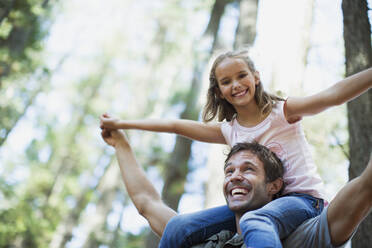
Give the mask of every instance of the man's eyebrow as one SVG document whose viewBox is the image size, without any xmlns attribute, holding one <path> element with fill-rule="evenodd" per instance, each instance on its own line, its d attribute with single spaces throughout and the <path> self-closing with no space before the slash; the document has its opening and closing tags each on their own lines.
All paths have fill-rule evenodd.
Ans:
<svg viewBox="0 0 372 248">
<path fill-rule="evenodd" d="M 231 162 L 227 162 L 226 164 L 225 162 L 224 169 L 226 169 L 226 167 L 232 164 Z"/>
<path fill-rule="evenodd" d="M 258 165 L 255 164 L 251 162 L 246 160 L 245 162 L 244 160 L 244 164 L 249 165 L 253 167 L 258 168 Z"/>
</svg>

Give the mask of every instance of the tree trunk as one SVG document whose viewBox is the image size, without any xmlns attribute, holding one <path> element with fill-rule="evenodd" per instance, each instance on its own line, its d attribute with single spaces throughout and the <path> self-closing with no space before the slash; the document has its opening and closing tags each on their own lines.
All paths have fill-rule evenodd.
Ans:
<svg viewBox="0 0 372 248">
<path fill-rule="evenodd" d="M 85 80 L 91 81 L 90 89 L 86 91 L 86 95 L 82 95 L 86 100 L 82 106 L 76 106 L 75 108 L 80 110 L 76 110 L 76 117 L 77 121 L 72 130 L 68 133 L 69 137 L 68 138 L 67 145 L 74 144 L 76 137 L 84 126 L 84 120 L 89 113 L 91 106 L 92 102 L 97 96 L 102 85 L 103 80 L 108 66 L 106 62 L 102 66 L 102 71 L 97 75 L 93 75 L 89 78 Z M 61 154 L 56 154 L 55 151 L 51 151 L 54 156 L 51 156 L 48 162 L 48 165 L 55 174 L 55 179 L 54 177 L 53 183 L 50 187 L 47 194 L 47 204 L 49 204 L 50 199 L 54 194 L 58 195 L 58 194 L 63 188 L 64 182 L 65 184 L 64 178 L 68 175 L 75 166 L 75 162 L 69 161 L 74 153 L 69 149 L 61 149 Z"/>
<path fill-rule="evenodd" d="M 112 196 L 111 189 L 117 185 L 120 181 L 120 173 L 116 170 L 117 166 L 112 166 L 112 158 L 105 170 L 105 172 L 100 179 L 99 184 L 94 188 L 88 188 L 88 187 L 81 189 L 80 193 L 76 198 L 77 203 L 75 207 L 71 209 L 61 222 L 59 224 L 55 231 L 52 239 L 50 245 L 51 248 L 63 248 L 71 239 L 73 235 L 73 230 L 79 223 L 80 217 L 83 211 L 86 207 L 90 200 L 91 192 L 98 191 L 102 192 L 101 199 L 103 201 L 112 201 Z M 92 225 L 98 223 L 97 219 L 101 218 L 99 213 L 93 217 L 91 217 L 92 221 Z M 106 197 L 107 189 L 110 191 Z M 97 207 L 97 213 L 101 208 Z M 112 183 L 107 183 L 107 181 L 111 181 Z M 91 227 L 90 226 L 91 230 L 95 227 Z"/>
<path fill-rule="evenodd" d="M 71 175 L 71 171 L 76 169 L 78 159 L 74 157 L 78 155 L 73 150 L 73 145 L 76 141 L 76 137 L 80 132 L 84 125 L 84 119 L 90 112 L 92 100 L 96 97 L 102 84 L 103 79 L 106 73 L 107 63 L 103 63 L 101 71 L 98 76 L 94 75 L 85 82 L 82 82 L 82 84 L 89 82 L 90 86 L 89 90 L 82 94 L 83 99 L 87 99 L 82 106 L 77 106 L 75 107 L 81 111 L 76 110 L 77 119 L 73 129 L 68 134 L 68 138 L 65 139 L 69 149 L 60 149 L 56 151 L 52 151 L 53 155 L 48 162 L 48 165 L 55 174 L 55 177 L 47 192 L 45 205 L 53 205 L 53 197 L 57 198 L 64 188 L 66 182 L 66 178 Z M 89 192 L 94 189 L 85 188 L 87 189 L 82 189 L 76 197 L 77 206 L 69 212 L 59 224 L 51 242 L 51 247 L 65 247 L 65 245 L 72 237 L 72 231 L 76 226 L 81 214 L 90 200 Z"/>
<path fill-rule="evenodd" d="M 118 165 L 111 165 L 104 177 L 103 177 L 97 190 L 100 196 L 96 204 L 96 210 L 93 216 L 87 216 L 84 220 L 86 228 L 88 231 L 88 238 L 83 246 L 84 248 L 97 247 L 102 244 L 105 239 L 106 239 L 104 229 L 107 217 L 110 212 L 112 208 L 112 204 L 116 197 L 117 192 L 122 184 L 121 174 Z"/>
<path fill-rule="evenodd" d="M 213 7 L 207 28 L 200 40 L 196 42 L 193 50 L 195 51 L 194 68 L 192 83 L 187 98 L 185 109 L 181 114 L 181 118 L 184 119 L 197 120 L 200 108 L 196 105 L 202 83 L 202 74 L 212 53 L 217 46 L 217 35 L 220 24 L 220 21 L 226 6 L 232 0 L 216 0 Z M 165 169 L 165 181 L 162 194 L 163 199 L 167 205 L 176 210 L 178 209 L 179 200 L 184 192 L 184 186 L 186 181 L 186 177 L 188 173 L 188 161 L 190 157 L 192 141 L 177 135 L 175 146 L 168 161 L 166 162 Z M 151 232 L 147 238 L 146 243 L 147 248 L 157 247 L 159 239 Z M 205 41 L 209 41 L 210 38 L 212 42 L 211 50 L 207 51 L 203 50 L 203 47 L 197 47 Z"/>
<path fill-rule="evenodd" d="M 354 74 L 362 70 L 372 66 L 372 58 L 370 25 L 368 15 L 367 1 L 363 0 L 342 0 L 342 6 L 344 21 L 344 35 L 346 63 L 346 76 Z M 370 90 L 347 104 L 349 128 L 349 140 L 350 158 L 349 177 L 350 180 L 361 174 L 367 164 L 371 150 L 372 144 L 372 90 Z M 372 240 L 371 232 L 372 228 L 372 215 L 369 215 L 358 228 L 358 230 L 352 240 L 352 246 L 357 248 L 360 247 L 370 247 Z"/>
<path fill-rule="evenodd" d="M 239 10 L 240 14 L 239 15 L 239 21 L 237 26 L 234 45 L 234 49 L 238 49 L 244 46 L 245 48 L 246 46 L 250 47 L 253 45 L 256 35 L 257 14 L 258 12 L 258 0 L 241 0 Z"/>
</svg>

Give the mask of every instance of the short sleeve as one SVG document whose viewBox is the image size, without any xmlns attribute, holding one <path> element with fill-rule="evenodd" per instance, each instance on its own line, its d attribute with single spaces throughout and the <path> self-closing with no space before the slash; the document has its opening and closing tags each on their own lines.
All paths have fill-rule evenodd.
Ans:
<svg viewBox="0 0 372 248">
<path fill-rule="evenodd" d="M 232 139 L 232 122 L 230 121 L 231 122 L 224 121 L 223 123 L 222 121 L 220 128 L 221 128 L 221 132 L 223 135 L 227 145 L 231 147 Z"/>
<path fill-rule="evenodd" d="M 283 116 L 289 124 L 293 124 L 297 122 L 302 120 L 302 117 L 300 116 L 295 116 L 289 119 L 286 118 L 286 110 L 287 102 L 288 98 L 286 98 L 283 105 Z"/>
</svg>

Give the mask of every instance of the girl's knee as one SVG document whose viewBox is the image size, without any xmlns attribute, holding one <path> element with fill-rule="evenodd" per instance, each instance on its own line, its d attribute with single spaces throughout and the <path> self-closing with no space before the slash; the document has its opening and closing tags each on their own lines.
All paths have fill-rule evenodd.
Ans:
<svg viewBox="0 0 372 248">
<path fill-rule="evenodd" d="M 255 221 L 266 221 L 264 222 L 270 221 L 270 217 L 266 214 L 265 215 L 265 211 L 253 210 L 255 211 L 249 211 L 244 214 L 241 218 L 239 223 L 241 227 L 243 223 Z"/>
<path fill-rule="evenodd" d="M 170 219 L 166 226 L 160 241 L 159 247 L 161 248 L 178 247 L 182 247 L 183 243 L 184 241 L 185 243 L 185 236 L 184 223 L 188 220 L 182 215 L 177 215 Z"/>
<path fill-rule="evenodd" d="M 170 220 L 167 224 L 165 229 L 164 234 L 172 233 L 172 235 L 165 235 L 168 236 L 177 236 L 176 234 L 180 232 L 184 233 L 184 229 L 188 224 L 189 218 L 188 218 L 183 215 L 177 215 L 170 219 Z"/>
<path fill-rule="evenodd" d="M 186 222 L 188 218 L 184 218 L 186 217 L 183 215 L 177 215 L 172 218 L 171 219 L 168 223 L 168 225 L 172 226 L 173 227 L 180 225 L 186 224 L 184 223 Z"/>
<path fill-rule="evenodd" d="M 266 233 L 272 233 L 272 235 L 276 234 L 277 230 L 275 222 L 269 216 L 264 213 L 254 210 L 256 211 L 250 211 L 244 214 L 240 220 L 239 225 L 243 235 L 245 236 L 249 233 L 253 232 Z"/>
</svg>

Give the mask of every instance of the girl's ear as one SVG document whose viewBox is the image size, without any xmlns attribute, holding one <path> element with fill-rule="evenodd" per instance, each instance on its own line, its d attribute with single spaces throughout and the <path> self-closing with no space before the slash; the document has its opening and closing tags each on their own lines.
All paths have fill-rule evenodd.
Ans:
<svg viewBox="0 0 372 248">
<path fill-rule="evenodd" d="M 260 81 L 260 76 L 258 71 L 255 71 L 254 74 L 255 81 L 255 85 L 258 85 Z"/>
<path fill-rule="evenodd" d="M 283 185 L 283 183 L 284 183 L 282 178 L 278 178 L 272 182 L 268 183 L 267 186 L 268 193 L 273 196 L 274 195 L 278 193 L 281 189 Z"/>
</svg>

